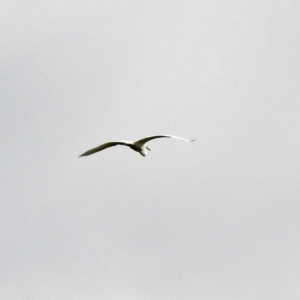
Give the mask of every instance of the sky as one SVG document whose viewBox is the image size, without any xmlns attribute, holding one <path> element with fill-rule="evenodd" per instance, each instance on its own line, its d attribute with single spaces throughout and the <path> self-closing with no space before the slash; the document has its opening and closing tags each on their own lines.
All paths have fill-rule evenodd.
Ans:
<svg viewBox="0 0 300 300">
<path fill-rule="evenodd" d="M 0 2 L 0 138 L 1 142 L 0 259 L 0 299 L 12 300 L 84 299 L 122 300 L 210 299 L 227 300 L 260 300 L 299 299 L 300 291 L 300 140 L 299 136 L 300 120 L 300 1 L 173 0 L 149 1 L 124 0 L 82 1 L 34 1 L 4 0 Z M 137 139 L 156 134 L 169 134 L 197 140 L 193 143 L 172 139 L 161 139 L 148 142 L 152 151 L 145 158 L 127 147 L 114 147 L 88 157 L 77 158 L 85 151 L 108 141 Z"/>
</svg>

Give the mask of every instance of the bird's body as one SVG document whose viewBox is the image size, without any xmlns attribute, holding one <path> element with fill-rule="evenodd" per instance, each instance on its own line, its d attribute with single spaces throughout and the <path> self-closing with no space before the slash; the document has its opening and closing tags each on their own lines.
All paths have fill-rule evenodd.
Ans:
<svg viewBox="0 0 300 300">
<path fill-rule="evenodd" d="M 123 141 L 109 142 L 101 145 L 95 148 L 89 150 L 83 153 L 80 157 L 83 156 L 87 156 L 103 150 L 107 148 L 112 147 L 118 145 L 122 145 L 130 147 L 133 150 L 139 152 L 142 156 L 146 156 L 147 154 L 147 150 L 152 150 L 145 144 L 149 141 L 153 139 L 162 138 L 174 138 L 183 140 L 188 142 L 192 142 L 195 140 L 190 140 L 182 138 L 176 136 L 166 135 L 155 135 L 157 136 L 152 136 L 144 138 L 139 140 L 133 141 Z"/>
</svg>

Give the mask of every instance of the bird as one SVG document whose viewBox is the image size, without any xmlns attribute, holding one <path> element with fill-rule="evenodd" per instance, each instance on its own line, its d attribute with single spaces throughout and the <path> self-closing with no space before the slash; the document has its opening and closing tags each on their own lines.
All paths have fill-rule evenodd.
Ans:
<svg viewBox="0 0 300 300">
<path fill-rule="evenodd" d="M 180 137 L 169 135 L 154 135 L 156 136 L 151 136 L 147 137 L 134 141 L 118 141 L 108 142 L 101 145 L 95 148 L 89 150 L 80 155 L 79 157 L 85 156 L 89 156 L 90 155 L 103 150 L 107 148 L 119 145 L 127 146 L 129 147 L 133 150 L 141 154 L 144 158 L 147 154 L 147 150 L 151 151 L 151 150 L 147 145 L 146 143 L 151 140 L 159 138 L 174 138 L 182 140 L 189 142 L 193 142 L 196 140 L 191 140 L 182 138 Z"/>
</svg>

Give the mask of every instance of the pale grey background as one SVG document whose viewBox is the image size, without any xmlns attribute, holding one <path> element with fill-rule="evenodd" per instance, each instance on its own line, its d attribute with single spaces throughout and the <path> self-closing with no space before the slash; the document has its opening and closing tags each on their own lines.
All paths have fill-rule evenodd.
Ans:
<svg viewBox="0 0 300 300">
<path fill-rule="evenodd" d="M 132 1 L 117 0 L 97 1 L 0 1 L 1 64 L 0 95 L 1 132 L 0 283 L 0 298 L 8 300 L 81 299 L 175 300 L 222 299 L 300 299 L 300 173 L 299 169 L 300 49 L 300 1 L 226 1 L 222 0 Z M 116 147 L 94 155 L 78 159 L 81 153 L 104 142 L 117 139 L 133 140 L 161 132 L 198 140 L 191 144 L 176 140 L 161 139 L 149 143 L 153 151 L 145 158 L 125 147 Z"/>
</svg>

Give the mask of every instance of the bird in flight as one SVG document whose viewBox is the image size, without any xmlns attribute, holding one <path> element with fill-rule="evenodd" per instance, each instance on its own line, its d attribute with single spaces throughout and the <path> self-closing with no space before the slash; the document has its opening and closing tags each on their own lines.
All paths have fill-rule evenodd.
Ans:
<svg viewBox="0 0 300 300">
<path fill-rule="evenodd" d="M 146 144 L 148 141 L 159 138 L 174 138 L 182 140 L 189 142 L 192 142 L 196 140 L 190 140 L 182 138 L 176 136 L 166 135 L 155 135 L 157 136 L 152 136 L 144 138 L 139 140 L 133 141 L 123 141 L 109 142 L 101 145 L 95 148 L 89 150 L 80 155 L 79 157 L 83 156 L 87 156 L 103 150 L 107 148 L 112 147 L 118 145 L 128 146 L 129 147 L 133 150 L 139 152 L 144 158 L 147 154 L 147 150 L 151 151 L 151 150 Z"/>
</svg>

